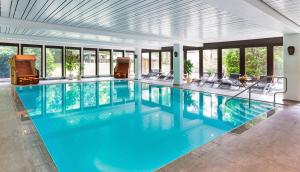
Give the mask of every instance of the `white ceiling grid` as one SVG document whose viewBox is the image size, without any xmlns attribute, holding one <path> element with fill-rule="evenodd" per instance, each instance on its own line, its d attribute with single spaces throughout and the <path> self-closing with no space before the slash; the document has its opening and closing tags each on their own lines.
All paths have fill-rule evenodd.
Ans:
<svg viewBox="0 0 300 172">
<path fill-rule="evenodd" d="M 257 38 L 279 36 L 280 33 L 268 30 L 239 17 L 233 15 L 229 12 L 220 10 L 206 3 L 205 0 L 0 0 L 1 4 L 0 11 L 0 16 L 10 18 L 58 25 L 71 26 L 75 28 L 86 28 L 95 30 L 108 31 L 118 33 L 129 34 L 128 39 L 118 37 L 71 32 L 47 30 L 25 29 L 21 26 L 15 27 L 0 25 L 0 33 L 8 35 L 21 35 L 31 36 L 29 35 L 44 37 L 45 39 L 49 37 L 79 40 L 87 40 L 107 42 L 113 42 L 123 44 L 129 43 L 136 44 L 146 44 L 157 45 L 162 42 L 156 41 L 151 41 L 151 37 L 161 37 L 184 41 L 199 42 L 199 43 L 232 40 L 252 39 Z M 147 36 L 150 39 L 143 41 L 134 39 L 135 35 Z"/>
</svg>

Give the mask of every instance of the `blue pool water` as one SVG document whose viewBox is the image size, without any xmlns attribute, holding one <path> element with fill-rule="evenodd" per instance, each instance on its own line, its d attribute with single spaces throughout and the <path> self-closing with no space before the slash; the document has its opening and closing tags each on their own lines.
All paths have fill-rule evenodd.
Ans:
<svg viewBox="0 0 300 172">
<path fill-rule="evenodd" d="M 272 108 L 271 105 L 260 102 L 251 102 L 250 107 L 246 100 L 236 99 L 229 102 L 229 109 L 221 105 L 226 101 L 226 97 L 218 95 L 153 85 L 131 81 L 103 81 L 99 82 L 88 82 L 19 87 L 15 88 L 47 149 L 60 172 L 127 171 L 152 171 L 161 167 L 200 146 L 228 132 Z"/>
</svg>

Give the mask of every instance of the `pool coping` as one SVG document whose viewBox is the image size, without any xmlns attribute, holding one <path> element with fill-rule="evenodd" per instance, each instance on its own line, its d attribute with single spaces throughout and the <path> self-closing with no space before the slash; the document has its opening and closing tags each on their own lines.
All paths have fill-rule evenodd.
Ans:
<svg viewBox="0 0 300 172">
<path fill-rule="evenodd" d="M 10 96 L 11 96 L 12 103 L 16 111 L 17 117 L 19 117 L 21 122 L 26 122 L 30 124 L 26 124 L 32 126 L 34 136 L 37 138 L 39 143 L 42 143 L 38 146 L 40 146 L 40 148 L 44 154 L 41 156 L 48 156 L 44 158 L 46 158 L 51 161 L 47 163 L 49 163 L 54 167 L 57 172 L 59 171 L 57 166 L 54 161 L 45 144 L 32 120 L 29 116 L 27 110 L 23 104 L 17 92 L 16 91 L 16 87 L 14 86 L 11 87 L 11 92 Z M 23 117 L 26 116 L 28 117 Z"/>
<path fill-rule="evenodd" d="M 255 126 L 261 122 L 267 119 L 273 115 L 276 111 L 276 107 L 273 107 L 273 108 L 263 113 L 259 114 L 254 118 L 239 126 L 231 130 L 205 144 L 194 149 L 181 156 L 180 156 L 174 160 L 155 170 L 156 171 L 164 171 L 163 169 L 167 166 L 195 151 L 213 143 L 217 140 L 226 138 L 230 135 L 239 135 Z M 47 156 L 50 157 L 51 162 L 48 163 L 50 163 L 55 167 L 56 171 L 59 171 L 57 166 L 54 161 L 45 144 L 43 140 L 39 134 L 37 129 L 33 123 L 31 118 L 30 118 L 26 109 L 19 97 L 19 96 L 16 90 L 17 86 L 13 85 L 11 85 L 11 93 L 12 103 L 15 107 L 17 115 L 21 118 L 21 121 L 29 121 L 31 126 L 33 126 L 35 136 L 38 138 L 42 146 L 40 147 L 43 151 L 43 152 L 47 153 Z M 126 79 L 119 79 L 115 81 L 135 81 L 148 84 L 169 87 L 174 88 L 178 88 L 184 90 L 189 90 L 193 91 L 219 95 L 227 97 L 232 97 L 232 96 L 214 93 L 197 90 L 195 90 L 187 88 L 181 88 L 180 86 L 176 86 L 172 85 L 172 86 L 163 85 L 152 83 L 144 82 L 140 80 Z M 89 82 L 110 81 L 114 81 L 114 79 L 106 79 L 108 80 L 88 81 L 81 81 L 83 80 L 72 82 L 68 82 L 46 83 L 35 85 L 26 85 L 29 86 L 50 85 L 68 83 L 80 83 Z M 270 104 L 270 102 L 262 101 L 258 100 L 254 100 L 254 101 L 263 102 Z M 247 98 L 237 97 L 237 98 L 241 99 L 245 99 Z M 285 104 L 281 104 L 279 105 L 283 105 Z M 23 87 L 25 86 L 20 86 Z M 26 116 L 28 117 L 23 117 Z"/>
<path fill-rule="evenodd" d="M 233 135 L 237 136 L 247 131 L 255 126 L 261 122 L 268 119 L 270 117 L 274 114 L 275 114 L 276 108 L 274 108 L 270 110 L 265 112 L 258 115 L 254 119 L 250 120 L 242 125 L 235 128 L 228 132 L 227 132 L 220 136 L 203 145 L 196 148 L 179 157 L 174 160 L 155 170 L 155 171 L 160 172 L 165 172 L 167 171 L 163 169 L 175 163 L 179 160 L 193 153 L 198 151 L 199 152 L 203 151 L 204 147 L 210 147 L 210 145 L 214 144 L 218 144 L 217 140 L 223 140 L 232 136 Z M 198 154 L 197 152 L 196 154 Z"/>
</svg>

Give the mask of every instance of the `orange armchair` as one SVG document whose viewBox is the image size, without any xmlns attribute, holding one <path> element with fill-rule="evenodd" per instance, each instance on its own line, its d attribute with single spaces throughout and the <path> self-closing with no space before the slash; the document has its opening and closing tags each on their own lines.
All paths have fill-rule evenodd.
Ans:
<svg viewBox="0 0 300 172">
<path fill-rule="evenodd" d="M 36 59 L 34 55 L 14 55 L 10 60 L 10 68 L 11 72 L 10 73 L 11 79 L 11 83 L 17 85 L 21 85 L 38 84 L 39 82 L 39 72 L 35 67 L 35 63 Z"/>
<path fill-rule="evenodd" d="M 128 78 L 128 76 L 130 65 L 130 58 L 126 57 L 118 57 L 117 59 L 117 63 L 114 69 L 114 77 L 117 78 Z"/>
</svg>

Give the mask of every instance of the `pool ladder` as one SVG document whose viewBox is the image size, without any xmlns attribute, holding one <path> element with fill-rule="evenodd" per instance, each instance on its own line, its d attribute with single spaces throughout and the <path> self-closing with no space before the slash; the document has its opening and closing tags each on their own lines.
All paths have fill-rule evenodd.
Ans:
<svg viewBox="0 0 300 172">
<path fill-rule="evenodd" d="M 240 95 L 248 90 L 249 94 L 248 95 L 249 106 L 250 106 L 251 100 L 251 91 L 252 87 L 253 87 L 263 81 L 267 80 L 271 78 L 272 80 L 275 79 L 284 79 L 284 89 L 285 90 L 281 91 L 274 92 L 273 97 L 273 106 L 275 109 L 276 103 L 276 95 L 278 94 L 282 94 L 287 92 L 287 83 L 288 81 L 286 77 L 282 76 L 268 76 L 264 77 L 264 78 L 257 81 L 245 89 L 241 91 L 235 95 L 231 97 L 227 100 L 226 99 L 225 104 L 228 108 L 228 102 Z"/>
</svg>

